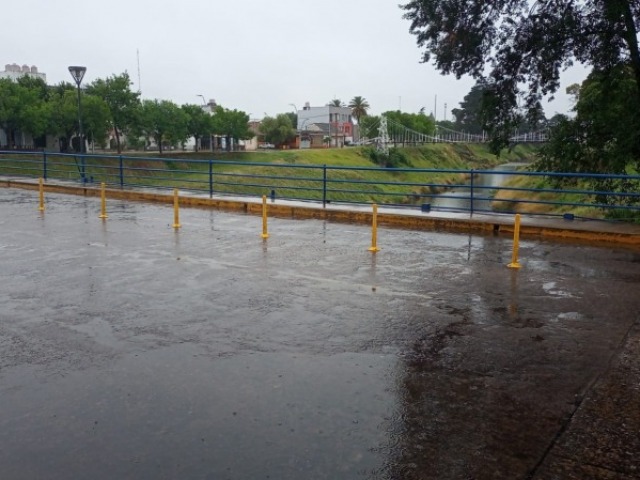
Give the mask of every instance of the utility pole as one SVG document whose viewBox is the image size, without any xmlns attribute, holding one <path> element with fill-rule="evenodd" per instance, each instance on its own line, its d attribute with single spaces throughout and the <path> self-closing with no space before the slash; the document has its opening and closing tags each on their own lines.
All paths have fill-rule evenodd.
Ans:
<svg viewBox="0 0 640 480">
<path fill-rule="evenodd" d="M 438 134 L 437 115 L 437 94 L 435 95 L 434 104 L 434 114 L 435 134 L 435 142 L 438 142 Z"/>
</svg>

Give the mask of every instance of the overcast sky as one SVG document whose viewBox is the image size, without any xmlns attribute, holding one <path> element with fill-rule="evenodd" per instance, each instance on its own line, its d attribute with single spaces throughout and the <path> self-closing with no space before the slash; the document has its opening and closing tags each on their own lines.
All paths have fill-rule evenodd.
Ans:
<svg viewBox="0 0 640 480">
<path fill-rule="evenodd" d="M 431 65 L 420 63 L 420 52 L 398 5 L 403 0 L 180 0 L 109 0 L 102 2 L 82 0 L 19 0 L 5 8 L 0 35 L 3 55 L 0 59 L 0 68 L 12 63 L 35 65 L 46 74 L 50 85 L 71 80 L 67 65 L 86 65 L 85 82 L 128 71 L 138 89 L 138 50 L 142 98 L 171 100 L 179 104 L 201 102 L 200 94 L 228 108 L 238 108 L 257 118 L 293 110 L 292 103 L 299 109 L 308 101 L 313 106 L 321 106 L 336 98 L 346 102 L 358 94 L 368 99 L 373 114 L 398 109 L 415 113 L 424 106 L 427 113 L 435 109 L 439 120 L 450 115 L 475 82 L 468 78 L 457 80 L 452 76 L 443 76 Z M 584 70 L 576 69 L 563 77 L 563 84 L 556 101 L 545 106 L 548 115 L 566 112 L 571 106 L 563 90 L 567 85 L 584 80 Z"/>
</svg>

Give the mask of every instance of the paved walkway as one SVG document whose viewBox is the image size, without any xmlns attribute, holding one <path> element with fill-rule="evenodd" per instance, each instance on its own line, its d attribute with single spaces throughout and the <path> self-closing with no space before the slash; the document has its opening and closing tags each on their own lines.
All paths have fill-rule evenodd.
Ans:
<svg viewBox="0 0 640 480">
<path fill-rule="evenodd" d="M 523 238 L 541 237 L 593 244 L 614 244 L 640 247 L 640 224 L 580 219 L 567 220 L 563 218 L 531 215 L 522 215 L 520 233 Z M 378 210 L 378 225 L 421 230 L 506 233 L 513 236 L 514 215 L 453 213 L 436 211 L 424 212 L 410 208 L 392 208 L 381 206 Z M 372 218 L 371 207 L 347 204 L 328 204 L 324 207 L 321 203 L 268 199 L 269 216 L 288 218 L 312 218 L 351 223 L 362 223 L 371 224 Z M 231 211 L 243 211 L 259 215 L 262 210 L 262 199 L 249 197 L 221 196 L 210 197 L 205 194 L 181 192 L 181 206 L 191 206 L 208 207 Z M 170 191 L 164 190 L 142 189 L 108 189 L 108 198 L 167 203 L 174 202 Z M 98 186 L 82 187 L 76 182 L 53 181 L 46 184 L 47 191 L 95 196 L 100 194 Z M 12 186 L 16 188 L 37 188 L 36 180 L 17 180 L 0 176 L 0 186 Z"/>
<path fill-rule="evenodd" d="M 270 219 L 270 239 L 260 240 L 261 221 L 259 200 L 191 198 L 193 204 L 216 202 L 239 213 L 183 208 L 180 231 L 173 230 L 171 205 L 109 199 L 109 220 L 98 219 L 100 202 L 89 189 L 86 197 L 48 192 L 45 214 L 39 214 L 33 185 L 29 188 L 0 188 L 0 469 L 2 480 L 88 478 L 99 479 L 243 478 L 314 479 L 640 479 L 640 302 L 640 253 L 634 248 L 559 242 L 542 237 L 525 237 L 521 244 L 521 271 L 509 270 L 512 238 L 496 234 L 493 225 L 467 233 L 383 228 L 379 233 L 380 253 L 368 253 L 370 213 L 362 209 L 343 215 L 343 206 L 269 205 L 281 217 L 317 217 L 321 220 Z M 167 203 L 166 193 L 148 192 L 148 200 Z"/>
</svg>

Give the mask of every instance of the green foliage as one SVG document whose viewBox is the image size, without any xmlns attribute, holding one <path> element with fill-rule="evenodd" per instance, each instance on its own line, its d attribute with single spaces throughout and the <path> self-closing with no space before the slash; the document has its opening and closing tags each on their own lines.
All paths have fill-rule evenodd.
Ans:
<svg viewBox="0 0 640 480">
<path fill-rule="evenodd" d="M 387 119 L 402 125 L 407 128 L 427 135 L 433 135 L 435 132 L 435 122 L 432 116 L 428 116 L 423 113 L 418 113 L 418 114 L 396 111 L 388 111 L 382 114 L 387 117 Z"/>
<path fill-rule="evenodd" d="M 8 134 L 10 147 L 15 144 L 15 135 L 17 131 L 29 132 L 38 135 L 44 133 L 46 126 L 46 118 L 43 117 L 44 112 L 43 108 L 44 102 L 40 95 L 41 93 L 38 88 L 32 88 L 28 85 L 14 82 L 8 79 L 0 79 L 0 125 Z"/>
<path fill-rule="evenodd" d="M 621 209 L 612 209 L 606 211 L 605 218 L 612 220 L 624 221 L 633 223 L 640 224 L 640 214 L 637 210 Z"/>
<path fill-rule="evenodd" d="M 213 133 L 227 137 L 227 149 L 231 150 L 231 144 L 230 139 L 233 139 L 234 141 L 250 139 L 254 136 L 249 127 L 249 115 L 242 111 L 236 110 L 231 110 L 218 106 L 215 110 L 213 118 Z"/>
<path fill-rule="evenodd" d="M 174 146 L 186 140 L 188 136 L 188 130 L 187 126 L 189 118 L 185 112 L 174 103 L 166 100 L 144 100 L 140 112 L 139 121 L 137 126 L 141 135 L 148 139 L 153 138 L 159 149 L 159 153 L 162 154 L 165 145 Z"/>
<path fill-rule="evenodd" d="M 455 129 L 473 134 L 481 134 L 485 129 L 482 115 L 484 94 L 486 90 L 485 82 L 481 81 L 475 84 L 460 104 L 460 108 L 454 108 L 451 112 L 455 120 Z"/>
<path fill-rule="evenodd" d="M 360 137 L 368 139 L 375 138 L 379 136 L 380 116 L 365 116 L 360 119 L 359 124 L 360 133 Z"/>
<path fill-rule="evenodd" d="M 58 139 L 60 144 L 60 151 L 64 152 L 68 151 L 71 144 L 71 139 L 74 133 L 78 131 L 78 110 L 76 93 L 73 89 L 69 90 L 58 88 L 54 88 L 49 100 L 46 105 L 47 117 L 48 122 L 47 131 Z"/>
<path fill-rule="evenodd" d="M 572 88 L 577 102 L 574 108 L 576 114 L 575 118 L 560 117 L 554 118 L 550 140 L 541 150 L 539 160 L 533 167 L 545 171 L 610 174 L 623 175 L 640 167 L 640 117 L 636 105 L 633 101 L 636 82 L 631 69 L 625 66 L 616 66 L 610 72 L 593 71 L 579 88 Z M 623 177 L 614 179 L 593 178 L 585 182 L 585 187 L 602 192 L 634 192 L 640 189 L 640 183 Z M 595 199 L 599 204 L 626 206 L 640 204 L 640 199 L 612 194 L 598 194 Z M 554 179 L 549 181 L 557 189 L 572 183 L 572 179 Z M 621 210 L 608 210 L 608 215 L 625 217 L 631 215 Z"/>
<path fill-rule="evenodd" d="M 355 118 L 359 125 L 362 117 L 367 117 L 370 106 L 366 99 L 361 96 L 355 96 L 350 102 L 348 106 L 351 108 L 353 117 Z"/>
<path fill-rule="evenodd" d="M 279 114 L 275 117 L 265 117 L 260 126 L 260 132 L 264 135 L 266 142 L 274 144 L 276 146 L 280 146 L 293 140 L 296 136 L 296 129 L 294 128 L 288 115 L 284 114 Z"/>
<path fill-rule="evenodd" d="M 381 167 L 389 168 L 412 167 L 411 163 L 408 157 L 403 150 L 396 148 L 391 148 L 388 154 L 385 154 L 373 148 L 365 148 L 363 152 L 373 163 Z"/>
<path fill-rule="evenodd" d="M 111 117 L 108 105 L 103 99 L 92 95 L 83 95 L 82 100 L 82 112 L 83 132 L 89 140 L 94 142 L 103 147 L 105 146 L 109 128 L 111 125 Z"/>
<path fill-rule="evenodd" d="M 198 149 L 200 139 L 209 135 L 214 131 L 214 124 L 213 117 L 203 110 L 199 105 L 186 104 L 181 106 L 181 108 L 188 117 L 187 126 L 187 130 L 189 135 L 194 137 L 195 140 L 196 152 Z"/>
<path fill-rule="evenodd" d="M 568 0 L 531 2 L 520 0 L 505 0 L 498 2 L 483 2 L 475 0 L 412 0 L 401 6 L 405 13 L 404 17 L 411 22 L 410 31 L 415 35 L 418 46 L 425 48 L 422 57 L 424 62 L 434 61 L 436 68 L 445 74 L 453 74 L 459 78 L 464 75 L 487 80 L 490 88 L 483 105 L 485 121 L 494 140 L 494 147 L 507 146 L 509 136 L 523 114 L 520 105 L 530 113 L 529 120 L 533 119 L 543 97 L 556 91 L 560 84 L 560 72 L 576 60 L 608 74 L 616 67 L 628 62 L 637 82 L 631 97 L 636 105 L 640 103 L 640 54 L 637 43 L 640 12 L 634 0 L 601 1 L 597 0 Z"/>
<path fill-rule="evenodd" d="M 42 78 L 36 77 L 32 77 L 25 75 L 17 79 L 17 84 L 35 93 L 38 99 L 42 101 L 46 101 L 49 96 L 49 88 L 46 83 Z"/>
<path fill-rule="evenodd" d="M 140 106 L 140 93 L 131 91 L 132 82 L 127 72 L 121 74 L 112 76 L 105 79 L 97 79 L 87 87 L 86 92 L 91 95 L 95 95 L 105 101 L 108 107 L 110 119 L 110 127 L 113 128 L 116 138 L 116 142 L 118 153 L 122 152 L 121 139 L 121 135 L 130 131 L 138 119 L 138 114 Z"/>
<path fill-rule="evenodd" d="M 609 72 L 593 72 L 582 84 L 577 95 L 576 114 L 575 118 L 559 117 L 554 118 L 550 141 L 541 151 L 541 158 L 536 167 L 542 170 L 569 172 L 604 173 L 623 174 L 631 167 L 639 168 L 640 164 L 640 118 L 635 102 L 629 100 L 634 98 L 636 84 L 631 69 L 620 65 Z"/>
<path fill-rule="evenodd" d="M 293 127 L 296 128 L 298 123 L 298 116 L 292 112 L 287 112 L 285 113 L 289 118 Z"/>
</svg>

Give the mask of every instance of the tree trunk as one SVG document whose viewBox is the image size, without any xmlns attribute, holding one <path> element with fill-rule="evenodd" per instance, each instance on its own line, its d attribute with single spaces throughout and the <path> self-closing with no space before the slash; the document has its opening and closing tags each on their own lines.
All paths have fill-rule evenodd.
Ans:
<svg viewBox="0 0 640 480">
<path fill-rule="evenodd" d="M 117 150 L 118 154 L 121 154 L 121 145 L 119 132 L 117 126 L 114 130 L 116 138 Z"/>
<path fill-rule="evenodd" d="M 637 32 L 635 21 L 629 0 L 623 0 L 622 4 L 625 26 L 625 35 L 627 44 L 629 49 L 630 61 L 636 82 L 636 92 L 638 105 L 640 105 L 640 51 L 638 43 Z M 635 152 L 636 156 L 640 156 L 640 137 L 637 137 L 635 144 Z M 638 118 L 638 113 L 636 113 L 636 119 L 638 124 L 640 124 L 640 118 Z"/>
<path fill-rule="evenodd" d="M 8 139 L 9 149 L 16 149 L 16 134 L 15 136 L 16 129 L 12 128 L 11 127 L 8 131 Z"/>
</svg>

